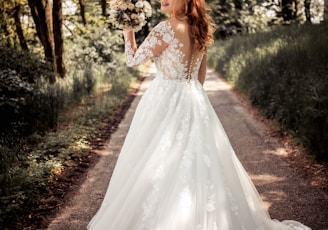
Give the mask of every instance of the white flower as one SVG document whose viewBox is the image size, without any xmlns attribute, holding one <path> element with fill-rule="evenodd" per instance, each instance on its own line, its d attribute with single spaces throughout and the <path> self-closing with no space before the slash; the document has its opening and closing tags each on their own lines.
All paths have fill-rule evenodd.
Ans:
<svg viewBox="0 0 328 230">
<path fill-rule="evenodd" d="M 150 4 L 148 3 L 150 2 L 144 1 L 143 4 L 144 6 L 143 11 L 148 19 L 150 17 L 152 13 L 152 9 Z"/>
<path fill-rule="evenodd" d="M 137 31 L 141 30 L 142 26 L 141 23 L 140 25 L 135 27 L 135 29 L 134 27 L 135 31 Z"/>
<path fill-rule="evenodd" d="M 148 1 L 143 1 L 143 5 L 144 9 L 150 10 L 149 9 L 151 10 L 151 6 Z"/>
<path fill-rule="evenodd" d="M 152 13 L 153 12 L 146 10 L 148 11 L 145 10 L 144 12 L 146 17 L 148 18 L 151 17 Z"/>
<path fill-rule="evenodd" d="M 117 10 L 115 11 L 119 10 L 119 5 L 114 5 L 111 7 L 113 10 Z"/>
<path fill-rule="evenodd" d="M 144 13 L 140 13 L 138 17 L 140 21 L 144 21 L 146 18 Z"/>
<path fill-rule="evenodd" d="M 142 1 L 139 1 L 135 3 L 135 6 L 138 8 L 143 8 L 144 5 Z"/>
<path fill-rule="evenodd" d="M 117 11 L 115 10 L 110 10 L 109 13 L 109 18 L 115 18 L 117 15 Z"/>
<path fill-rule="evenodd" d="M 127 29 L 125 28 L 133 29 L 136 31 L 140 30 L 147 22 L 146 19 L 150 18 L 152 13 L 152 9 L 150 3 L 145 0 L 138 0 L 134 5 L 131 1 L 121 0 L 111 0 L 110 2 L 109 21 L 111 24 L 120 29 Z"/>
</svg>

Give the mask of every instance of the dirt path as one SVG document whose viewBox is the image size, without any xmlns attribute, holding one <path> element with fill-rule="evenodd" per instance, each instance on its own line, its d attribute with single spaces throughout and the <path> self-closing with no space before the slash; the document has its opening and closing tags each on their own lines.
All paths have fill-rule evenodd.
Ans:
<svg viewBox="0 0 328 230">
<path fill-rule="evenodd" d="M 272 217 L 280 220 L 287 219 L 292 219 L 300 221 L 310 226 L 315 230 L 328 230 L 328 196 L 321 190 L 310 185 L 293 170 L 284 159 L 285 151 L 284 146 L 268 134 L 268 129 L 263 123 L 252 116 L 245 106 L 238 100 L 228 84 L 218 78 L 215 72 L 209 70 L 205 88 L 214 107 L 217 112 L 222 123 L 239 158 L 251 177 L 263 199 Z M 143 83 L 138 94 L 116 132 L 112 136 L 107 146 L 103 151 L 99 151 L 98 154 L 102 155 L 95 167 L 89 170 L 86 180 L 79 189 L 66 204 L 66 206 L 50 224 L 47 230 L 80 230 L 85 229 L 89 221 L 98 209 L 104 195 L 118 155 L 136 107 L 141 96 L 149 84 L 151 77 L 148 77 Z M 154 75 L 155 70 L 151 69 L 149 74 Z"/>
</svg>

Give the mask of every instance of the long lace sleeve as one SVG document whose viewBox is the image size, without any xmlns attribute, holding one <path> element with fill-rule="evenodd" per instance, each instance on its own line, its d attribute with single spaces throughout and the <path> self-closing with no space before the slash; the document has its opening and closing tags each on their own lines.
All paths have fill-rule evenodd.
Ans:
<svg viewBox="0 0 328 230">
<path fill-rule="evenodd" d="M 125 44 L 126 62 L 129 67 L 138 65 L 143 63 L 159 55 L 168 45 L 170 41 L 171 37 L 168 30 L 163 21 L 157 25 L 150 33 L 137 50 L 133 32 L 125 32 L 124 34 Z"/>
</svg>

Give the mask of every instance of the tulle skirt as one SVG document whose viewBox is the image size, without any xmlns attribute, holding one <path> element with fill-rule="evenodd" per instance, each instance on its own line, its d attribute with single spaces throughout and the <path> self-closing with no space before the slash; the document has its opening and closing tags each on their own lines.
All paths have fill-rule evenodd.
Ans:
<svg viewBox="0 0 328 230">
<path fill-rule="evenodd" d="M 120 154 L 102 205 L 89 224 L 88 229 L 105 230 L 236 230 L 311 229 L 295 221 L 282 221 L 272 220 L 267 212 L 257 191 L 234 152 L 223 128 L 204 90 L 198 81 L 193 80 L 189 83 L 182 80 L 167 80 L 157 76 L 153 81 L 139 103 L 131 125 Z"/>
</svg>

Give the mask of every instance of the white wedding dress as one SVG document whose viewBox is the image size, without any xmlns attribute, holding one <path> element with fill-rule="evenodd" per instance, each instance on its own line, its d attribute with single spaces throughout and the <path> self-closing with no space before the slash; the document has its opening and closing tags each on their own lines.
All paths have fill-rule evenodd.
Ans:
<svg viewBox="0 0 328 230">
<path fill-rule="evenodd" d="M 100 208 L 89 224 L 87 229 L 106 230 L 273 230 L 293 229 L 306 230 L 311 229 L 295 221 L 287 221 L 279 222 L 270 218 L 264 206 L 258 193 L 243 167 L 237 158 L 224 130 L 202 86 L 197 78 L 202 58 L 197 59 L 190 72 L 187 64 L 183 60 L 184 55 L 181 50 L 182 44 L 175 36 L 175 32 L 169 22 L 161 22 L 152 31 L 144 42 L 135 53 L 131 48 L 131 41 L 126 41 L 127 64 L 132 66 L 142 63 L 150 58 L 155 61 L 157 68 L 157 75 L 140 101 L 114 171 L 104 200 Z M 169 44 L 159 56 L 154 57 L 152 47 L 164 44 Z M 191 79 L 186 79 L 190 73 Z"/>
</svg>

